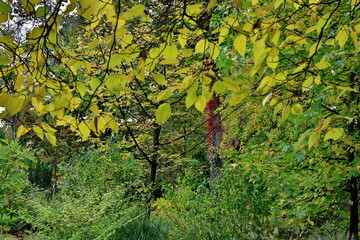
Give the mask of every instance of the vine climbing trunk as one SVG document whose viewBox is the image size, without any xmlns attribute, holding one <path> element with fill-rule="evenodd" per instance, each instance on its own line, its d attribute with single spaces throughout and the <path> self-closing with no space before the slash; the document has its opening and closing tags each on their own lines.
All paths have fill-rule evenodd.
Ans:
<svg viewBox="0 0 360 240">
<path fill-rule="evenodd" d="M 210 164 L 211 179 L 213 180 L 217 178 L 219 174 L 220 168 L 221 170 L 223 164 L 218 152 L 222 140 L 223 132 L 220 113 L 216 111 L 220 105 L 220 100 L 218 95 L 214 94 L 211 99 L 211 100 L 207 102 L 206 106 L 207 116 L 207 122 L 206 126 L 207 130 L 207 139 L 208 157 Z"/>
</svg>

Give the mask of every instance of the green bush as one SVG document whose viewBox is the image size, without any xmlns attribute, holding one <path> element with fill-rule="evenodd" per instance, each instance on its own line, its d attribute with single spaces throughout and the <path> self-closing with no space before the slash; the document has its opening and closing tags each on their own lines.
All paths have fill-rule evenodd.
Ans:
<svg viewBox="0 0 360 240">
<path fill-rule="evenodd" d="M 169 219 L 171 226 L 169 231 L 170 239 L 262 239 L 272 234 L 273 230 L 271 226 L 270 219 L 271 208 L 275 201 L 276 196 L 268 192 L 268 187 L 271 183 L 271 179 L 263 178 L 263 170 L 254 168 L 248 171 L 239 166 L 235 166 L 227 168 L 216 182 L 211 183 L 210 188 L 206 190 L 198 191 L 187 184 L 189 176 L 182 180 L 176 190 L 169 191 L 164 199 L 159 199 L 156 204 L 157 208 L 157 213 L 164 219 Z"/>
<path fill-rule="evenodd" d="M 73 160 L 59 165 L 59 173 L 58 192 L 53 198 L 49 200 L 46 191 L 34 190 L 27 203 L 27 211 L 24 215 L 27 221 L 31 223 L 36 232 L 29 238 L 38 239 L 117 239 L 112 237 L 120 234 L 119 229 L 126 229 L 130 228 L 135 229 L 132 225 L 138 218 L 146 213 L 145 199 L 147 199 L 147 192 L 142 179 L 143 171 L 142 166 L 131 156 L 124 156 L 115 145 L 108 145 L 98 149 L 91 149 L 78 156 L 75 156 Z"/>
<path fill-rule="evenodd" d="M 0 232 L 12 230 L 17 228 L 17 224 L 21 222 L 21 218 L 18 215 L 24 204 L 25 194 L 25 189 L 31 185 L 27 179 L 27 171 L 28 167 L 34 160 L 34 155 L 26 149 L 24 149 L 16 142 L 4 140 L 0 140 L 0 216 Z"/>
</svg>

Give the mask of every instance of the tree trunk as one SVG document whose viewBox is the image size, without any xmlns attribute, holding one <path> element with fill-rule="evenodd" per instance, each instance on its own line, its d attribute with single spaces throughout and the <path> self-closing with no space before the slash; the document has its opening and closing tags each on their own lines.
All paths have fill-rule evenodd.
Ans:
<svg viewBox="0 0 360 240">
<path fill-rule="evenodd" d="M 352 177 L 350 180 L 350 198 L 351 202 L 350 211 L 350 225 L 349 229 L 350 235 L 350 239 L 354 240 L 358 240 L 359 229 L 358 226 L 359 219 L 358 212 L 358 206 L 359 202 L 358 195 L 358 187 L 357 180 L 359 180 L 355 177 Z"/>
<path fill-rule="evenodd" d="M 153 133 L 153 151 L 151 157 L 150 156 L 151 162 L 150 161 L 151 168 L 150 173 L 150 177 L 149 181 L 152 189 L 150 201 L 153 201 L 157 199 L 158 197 L 156 193 L 157 189 L 156 182 L 156 176 L 157 172 L 159 151 L 160 141 L 161 129 L 161 125 L 154 123 L 153 128 L 154 126 Z"/>
<path fill-rule="evenodd" d="M 221 159 L 218 153 L 222 139 L 223 131 L 222 127 L 220 114 L 215 112 L 220 104 L 220 100 L 218 95 L 214 94 L 209 102 L 208 101 L 206 106 L 207 114 L 207 137 L 208 157 L 210 164 L 211 179 L 214 180 L 219 176 L 219 172 L 223 164 Z"/>
<path fill-rule="evenodd" d="M 358 193 L 359 195 L 358 184 L 358 177 L 353 176 L 349 181 L 350 189 L 349 188 L 351 204 L 350 209 L 350 220 L 349 227 L 350 239 L 355 240 L 359 240 L 359 200 Z M 350 77 L 350 87 L 354 88 L 359 90 L 360 86 L 359 85 L 360 82 L 358 76 L 355 72 L 351 72 Z M 354 123 L 356 122 L 358 123 L 360 119 L 354 120 L 348 125 L 348 134 L 356 134 L 359 130 L 359 124 Z M 360 103 L 360 99 L 359 95 L 355 92 L 350 92 L 350 104 L 358 105 Z M 352 147 L 350 147 L 349 150 L 348 159 L 350 163 L 353 162 L 358 153 L 359 152 Z"/>
</svg>

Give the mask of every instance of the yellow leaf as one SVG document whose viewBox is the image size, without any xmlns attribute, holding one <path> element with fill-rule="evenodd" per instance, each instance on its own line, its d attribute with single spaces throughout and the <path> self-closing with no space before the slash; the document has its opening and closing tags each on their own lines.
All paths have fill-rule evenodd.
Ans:
<svg viewBox="0 0 360 240">
<path fill-rule="evenodd" d="M 277 45 L 280 38 L 281 32 L 280 30 L 276 30 L 276 31 L 272 37 L 271 40 L 275 45 Z"/>
<path fill-rule="evenodd" d="M 261 81 L 259 86 L 256 90 L 256 92 L 260 95 L 266 94 L 270 89 L 272 87 L 276 84 L 276 81 L 273 77 L 269 76 L 265 76 Z"/>
<path fill-rule="evenodd" d="M 155 74 L 153 78 L 154 78 L 155 82 L 159 84 L 160 85 L 166 85 L 167 83 L 167 82 L 164 75 L 159 73 Z"/>
<path fill-rule="evenodd" d="M 241 90 L 238 92 L 234 93 L 232 97 L 229 102 L 229 106 L 233 106 L 241 102 L 245 97 L 249 95 L 249 91 L 247 90 Z"/>
<path fill-rule="evenodd" d="M 9 95 L 8 99 L 4 105 L 11 116 L 16 114 L 17 113 L 23 108 L 23 104 L 25 99 L 25 96 L 23 96 Z"/>
<path fill-rule="evenodd" d="M 301 115 L 303 113 L 303 109 L 301 105 L 299 104 L 294 104 L 291 109 L 291 113 L 295 115 Z"/>
<path fill-rule="evenodd" d="M 243 8 L 243 1 L 241 0 L 233 0 L 237 7 L 241 9 Z"/>
<path fill-rule="evenodd" d="M 186 12 L 187 14 L 192 16 L 196 16 L 201 13 L 202 4 L 191 4 L 193 5 L 188 5 L 186 8 Z"/>
<path fill-rule="evenodd" d="M 312 133 L 309 138 L 308 145 L 309 150 L 316 144 L 320 135 L 320 132 L 322 132 L 318 129 L 314 129 L 312 132 Z"/>
<path fill-rule="evenodd" d="M 121 61 L 124 60 L 124 56 L 120 54 L 115 54 L 111 56 L 108 63 L 108 68 L 112 69 L 113 68 L 118 65 L 121 64 Z"/>
<path fill-rule="evenodd" d="M 178 50 L 175 44 L 170 45 L 166 46 L 163 53 L 163 57 L 168 60 L 175 60 L 178 54 Z"/>
<path fill-rule="evenodd" d="M 202 39 L 198 41 L 195 46 L 195 53 L 204 53 L 207 49 L 209 45 L 209 43 L 207 39 Z"/>
<path fill-rule="evenodd" d="M 105 115 L 104 118 L 106 122 L 108 127 L 114 131 L 116 133 L 118 133 L 119 129 L 119 127 L 117 123 L 113 117 L 109 115 Z"/>
<path fill-rule="evenodd" d="M 302 91 L 306 91 L 309 90 L 313 83 L 313 77 L 311 76 L 307 78 L 302 84 Z"/>
<path fill-rule="evenodd" d="M 88 124 L 86 124 L 83 120 L 78 126 L 80 136 L 82 137 L 82 140 L 87 140 L 90 134 L 90 130 Z"/>
<path fill-rule="evenodd" d="M 181 47 L 184 48 L 186 46 L 187 42 L 187 37 L 183 34 L 179 34 L 178 39 L 178 41 Z"/>
<path fill-rule="evenodd" d="M 323 69 L 328 68 L 331 66 L 329 62 L 322 60 L 321 61 L 315 64 L 315 67 L 319 69 L 319 70 Z"/>
<path fill-rule="evenodd" d="M 51 127 L 47 124 L 46 123 L 42 123 L 42 127 L 45 131 L 49 133 L 53 133 L 57 132 L 57 130 Z"/>
<path fill-rule="evenodd" d="M 171 107 L 169 103 L 162 103 L 158 108 L 156 112 L 156 121 L 160 123 L 166 122 L 170 117 L 171 115 Z"/>
<path fill-rule="evenodd" d="M 79 93 L 82 98 L 85 94 L 86 92 L 86 87 L 83 83 L 79 82 L 77 82 L 77 87 L 76 85 L 77 90 Z"/>
<path fill-rule="evenodd" d="M 181 51 L 181 55 L 185 57 L 189 57 L 193 55 L 193 50 L 188 48 L 186 49 L 182 49 Z"/>
<path fill-rule="evenodd" d="M 350 36 L 352 40 L 355 47 L 359 46 L 358 45 L 358 40 L 356 32 L 352 31 L 350 34 Z"/>
<path fill-rule="evenodd" d="M 122 48 L 124 48 L 130 44 L 132 43 L 133 39 L 133 35 L 130 34 L 126 34 L 121 40 L 121 44 Z"/>
<path fill-rule="evenodd" d="M 197 98 L 197 96 L 196 91 L 191 91 L 193 92 L 188 93 L 186 99 L 185 104 L 186 102 L 186 107 L 187 109 L 191 107 L 195 102 Z"/>
<path fill-rule="evenodd" d="M 6 103 L 9 99 L 10 95 L 6 93 L 0 93 L 0 106 L 5 106 Z"/>
<path fill-rule="evenodd" d="M 64 13 L 64 15 L 66 15 L 70 13 L 76 8 L 77 4 L 74 2 L 72 2 L 72 3 L 68 5 Z"/>
<path fill-rule="evenodd" d="M 335 140 L 335 141 L 339 139 L 343 134 L 343 132 L 344 132 L 342 128 L 330 128 L 326 134 L 325 133 L 324 141 L 331 139 Z"/>
<path fill-rule="evenodd" d="M 218 94 L 219 94 L 223 93 L 226 89 L 224 82 L 220 81 L 216 81 L 213 86 L 213 90 Z"/>
<path fill-rule="evenodd" d="M 229 33 L 229 28 L 220 28 L 219 36 L 218 41 L 219 46 L 224 40 L 225 40 Z"/>
<path fill-rule="evenodd" d="M 360 2 L 359 0 L 351 0 L 351 10 L 352 12 L 355 8 Z"/>
<path fill-rule="evenodd" d="M 297 144 L 300 144 L 306 137 L 307 135 L 308 137 L 309 131 L 309 130 L 301 134 L 298 140 Z"/>
<path fill-rule="evenodd" d="M 1 14 L 0 15 L 0 24 L 6 22 L 8 19 L 8 14 L 4 13 L 3 13 Z"/>
<path fill-rule="evenodd" d="M 293 73 L 294 74 L 303 70 L 307 65 L 307 63 L 304 63 L 302 64 L 295 69 Z"/>
<path fill-rule="evenodd" d="M 287 120 L 290 114 L 291 110 L 290 105 L 289 107 L 288 105 L 284 107 L 283 110 L 282 115 L 281 122 L 283 122 Z"/>
<path fill-rule="evenodd" d="M 320 76 L 316 76 L 314 80 L 315 84 L 317 84 L 317 85 L 321 83 L 321 77 Z"/>
<path fill-rule="evenodd" d="M 271 100 L 269 104 L 271 106 L 275 105 L 278 101 L 278 99 L 274 98 L 272 99 Z"/>
<path fill-rule="evenodd" d="M 279 57 L 277 56 L 275 57 L 271 57 L 273 58 L 269 57 L 267 59 L 267 63 L 268 67 L 273 68 L 271 69 L 276 69 L 278 65 L 279 61 Z"/>
<path fill-rule="evenodd" d="M 247 40 L 245 35 L 241 34 L 240 34 L 235 38 L 234 43 L 234 47 L 240 55 L 241 54 L 244 58 L 246 51 L 246 40 Z"/>
<path fill-rule="evenodd" d="M 208 5 L 206 9 L 207 10 L 209 10 L 213 8 L 217 5 L 217 0 L 211 0 Z"/>
<path fill-rule="evenodd" d="M 326 129 L 330 123 L 331 121 L 331 117 L 329 117 L 325 119 L 322 124 L 321 129 L 322 130 Z"/>
<path fill-rule="evenodd" d="M 220 52 L 220 49 L 217 43 L 211 43 L 210 41 L 209 46 L 210 55 L 212 59 L 216 59 L 218 56 Z"/>
<path fill-rule="evenodd" d="M 255 65 L 259 65 L 265 58 L 267 53 L 265 50 L 266 46 L 265 45 L 265 38 L 262 39 L 254 43 L 253 48 L 254 59 L 254 63 Z"/>
<path fill-rule="evenodd" d="M 346 43 L 348 39 L 348 34 L 346 30 L 345 30 L 343 26 L 338 32 L 336 36 L 335 35 L 335 40 L 338 41 L 339 46 L 342 48 L 343 48 Z"/>
<path fill-rule="evenodd" d="M 30 129 L 26 128 L 24 125 L 20 125 L 17 130 L 16 137 L 19 138 L 23 135 L 27 133 L 27 131 L 28 133 Z"/>
<path fill-rule="evenodd" d="M 308 58 L 313 56 L 316 52 L 317 51 L 318 43 L 316 43 L 312 45 L 309 49 Z"/>
<path fill-rule="evenodd" d="M 281 102 L 279 103 L 278 103 L 274 109 L 273 117 L 274 116 L 275 117 L 278 112 L 284 108 L 282 107 L 284 107 L 282 102 Z"/>
<path fill-rule="evenodd" d="M 205 96 L 201 95 L 199 96 L 198 96 L 195 102 L 195 107 L 198 111 L 203 112 L 205 108 L 206 104 L 206 100 Z"/>
<path fill-rule="evenodd" d="M 224 78 L 225 87 L 229 90 L 232 91 L 236 92 L 240 91 L 240 89 L 237 83 L 229 78 Z"/>
<path fill-rule="evenodd" d="M 42 129 L 38 126 L 33 126 L 32 128 L 33 130 L 40 139 L 43 140 L 44 138 L 44 133 Z"/>
<path fill-rule="evenodd" d="M 54 134 L 50 133 L 45 133 L 45 135 L 49 142 L 54 146 L 56 146 L 57 139 L 56 138 Z"/>
<path fill-rule="evenodd" d="M 170 88 L 166 89 L 160 92 L 160 94 L 158 96 L 156 101 L 159 102 L 163 100 L 165 100 L 169 98 L 172 94 L 171 90 L 169 89 Z"/>
<path fill-rule="evenodd" d="M 123 91 L 122 87 L 125 87 L 126 82 L 127 84 L 128 79 L 124 74 L 124 77 L 123 78 L 114 76 L 115 75 L 111 75 L 105 80 L 105 84 L 108 89 L 114 94 L 119 94 L 122 89 Z"/>
<path fill-rule="evenodd" d="M 274 9 L 276 9 L 285 1 L 283 0 L 276 0 L 274 4 Z"/>
<path fill-rule="evenodd" d="M 22 74 L 18 74 L 15 80 L 14 85 L 14 89 L 16 90 L 22 87 L 24 83 L 24 78 Z"/>
</svg>

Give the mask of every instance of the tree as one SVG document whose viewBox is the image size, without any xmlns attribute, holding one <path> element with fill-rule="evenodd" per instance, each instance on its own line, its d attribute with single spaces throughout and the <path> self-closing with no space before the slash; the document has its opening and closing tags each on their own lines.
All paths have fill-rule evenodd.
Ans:
<svg viewBox="0 0 360 240">
<path fill-rule="evenodd" d="M 358 41 L 360 30 L 359 1 L 311 1 L 306 2 L 290 1 L 240 1 L 177 1 L 175 5 L 166 1 L 155 4 L 151 0 L 139 3 L 116 1 L 73 1 L 62 11 L 64 1 L 58 0 L 53 8 L 45 6 L 38 0 L 22 0 L 22 9 L 27 15 L 40 20 L 42 24 L 33 28 L 27 36 L 27 42 L 19 41 L 15 36 L 1 36 L 2 51 L 0 60 L 3 85 L 0 96 L 0 105 L 7 107 L 1 117 L 15 115 L 30 103 L 37 115 L 49 115 L 57 122 L 57 126 L 67 126 L 85 141 L 93 135 L 102 135 L 107 128 L 115 133 L 124 125 L 135 144 L 152 167 L 152 182 L 157 168 L 161 143 L 159 139 L 164 126 L 173 120 L 176 115 L 186 112 L 179 105 L 184 102 L 187 110 L 194 106 L 202 114 L 208 102 L 209 115 L 215 115 L 210 105 L 219 96 L 224 106 L 235 106 L 247 97 L 263 97 L 262 105 L 274 107 L 274 116 L 281 115 L 278 125 L 289 121 L 290 116 L 302 116 L 303 113 L 317 107 L 319 119 L 317 123 L 303 126 L 307 131 L 300 136 L 299 145 L 306 143 L 308 150 L 312 149 L 323 141 L 331 143 L 331 151 L 345 158 L 351 171 L 346 171 L 344 178 L 350 185 L 352 203 L 350 222 L 350 233 L 356 238 L 358 231 L 358 171 L 356 167 L 359 157 L 359 117 L 358 113 L 359 91 Z M 75 9 L 82 16 L 86 31 L 98 35 L 87 46 L 81 45 L 68 50 L 67 43 L 60 35 L 62 18 Z M 137 113 L 142 113 L 152 126 L 152 142 L 149 153 L 144 151 L 128 122 L 132 110 Z M 39 126 L 18 126 L 17 137 L 21 136 L 31 129 L 56 145 L 55 128 L 44 124 Z M 16 8 L 1 1 L 2 22 L 7 22 L 7 16 Z M 154 13 L 172 13 L 168 21 Z M 192 130 L 167 142 L 185 138 Z"/>
</svg>

